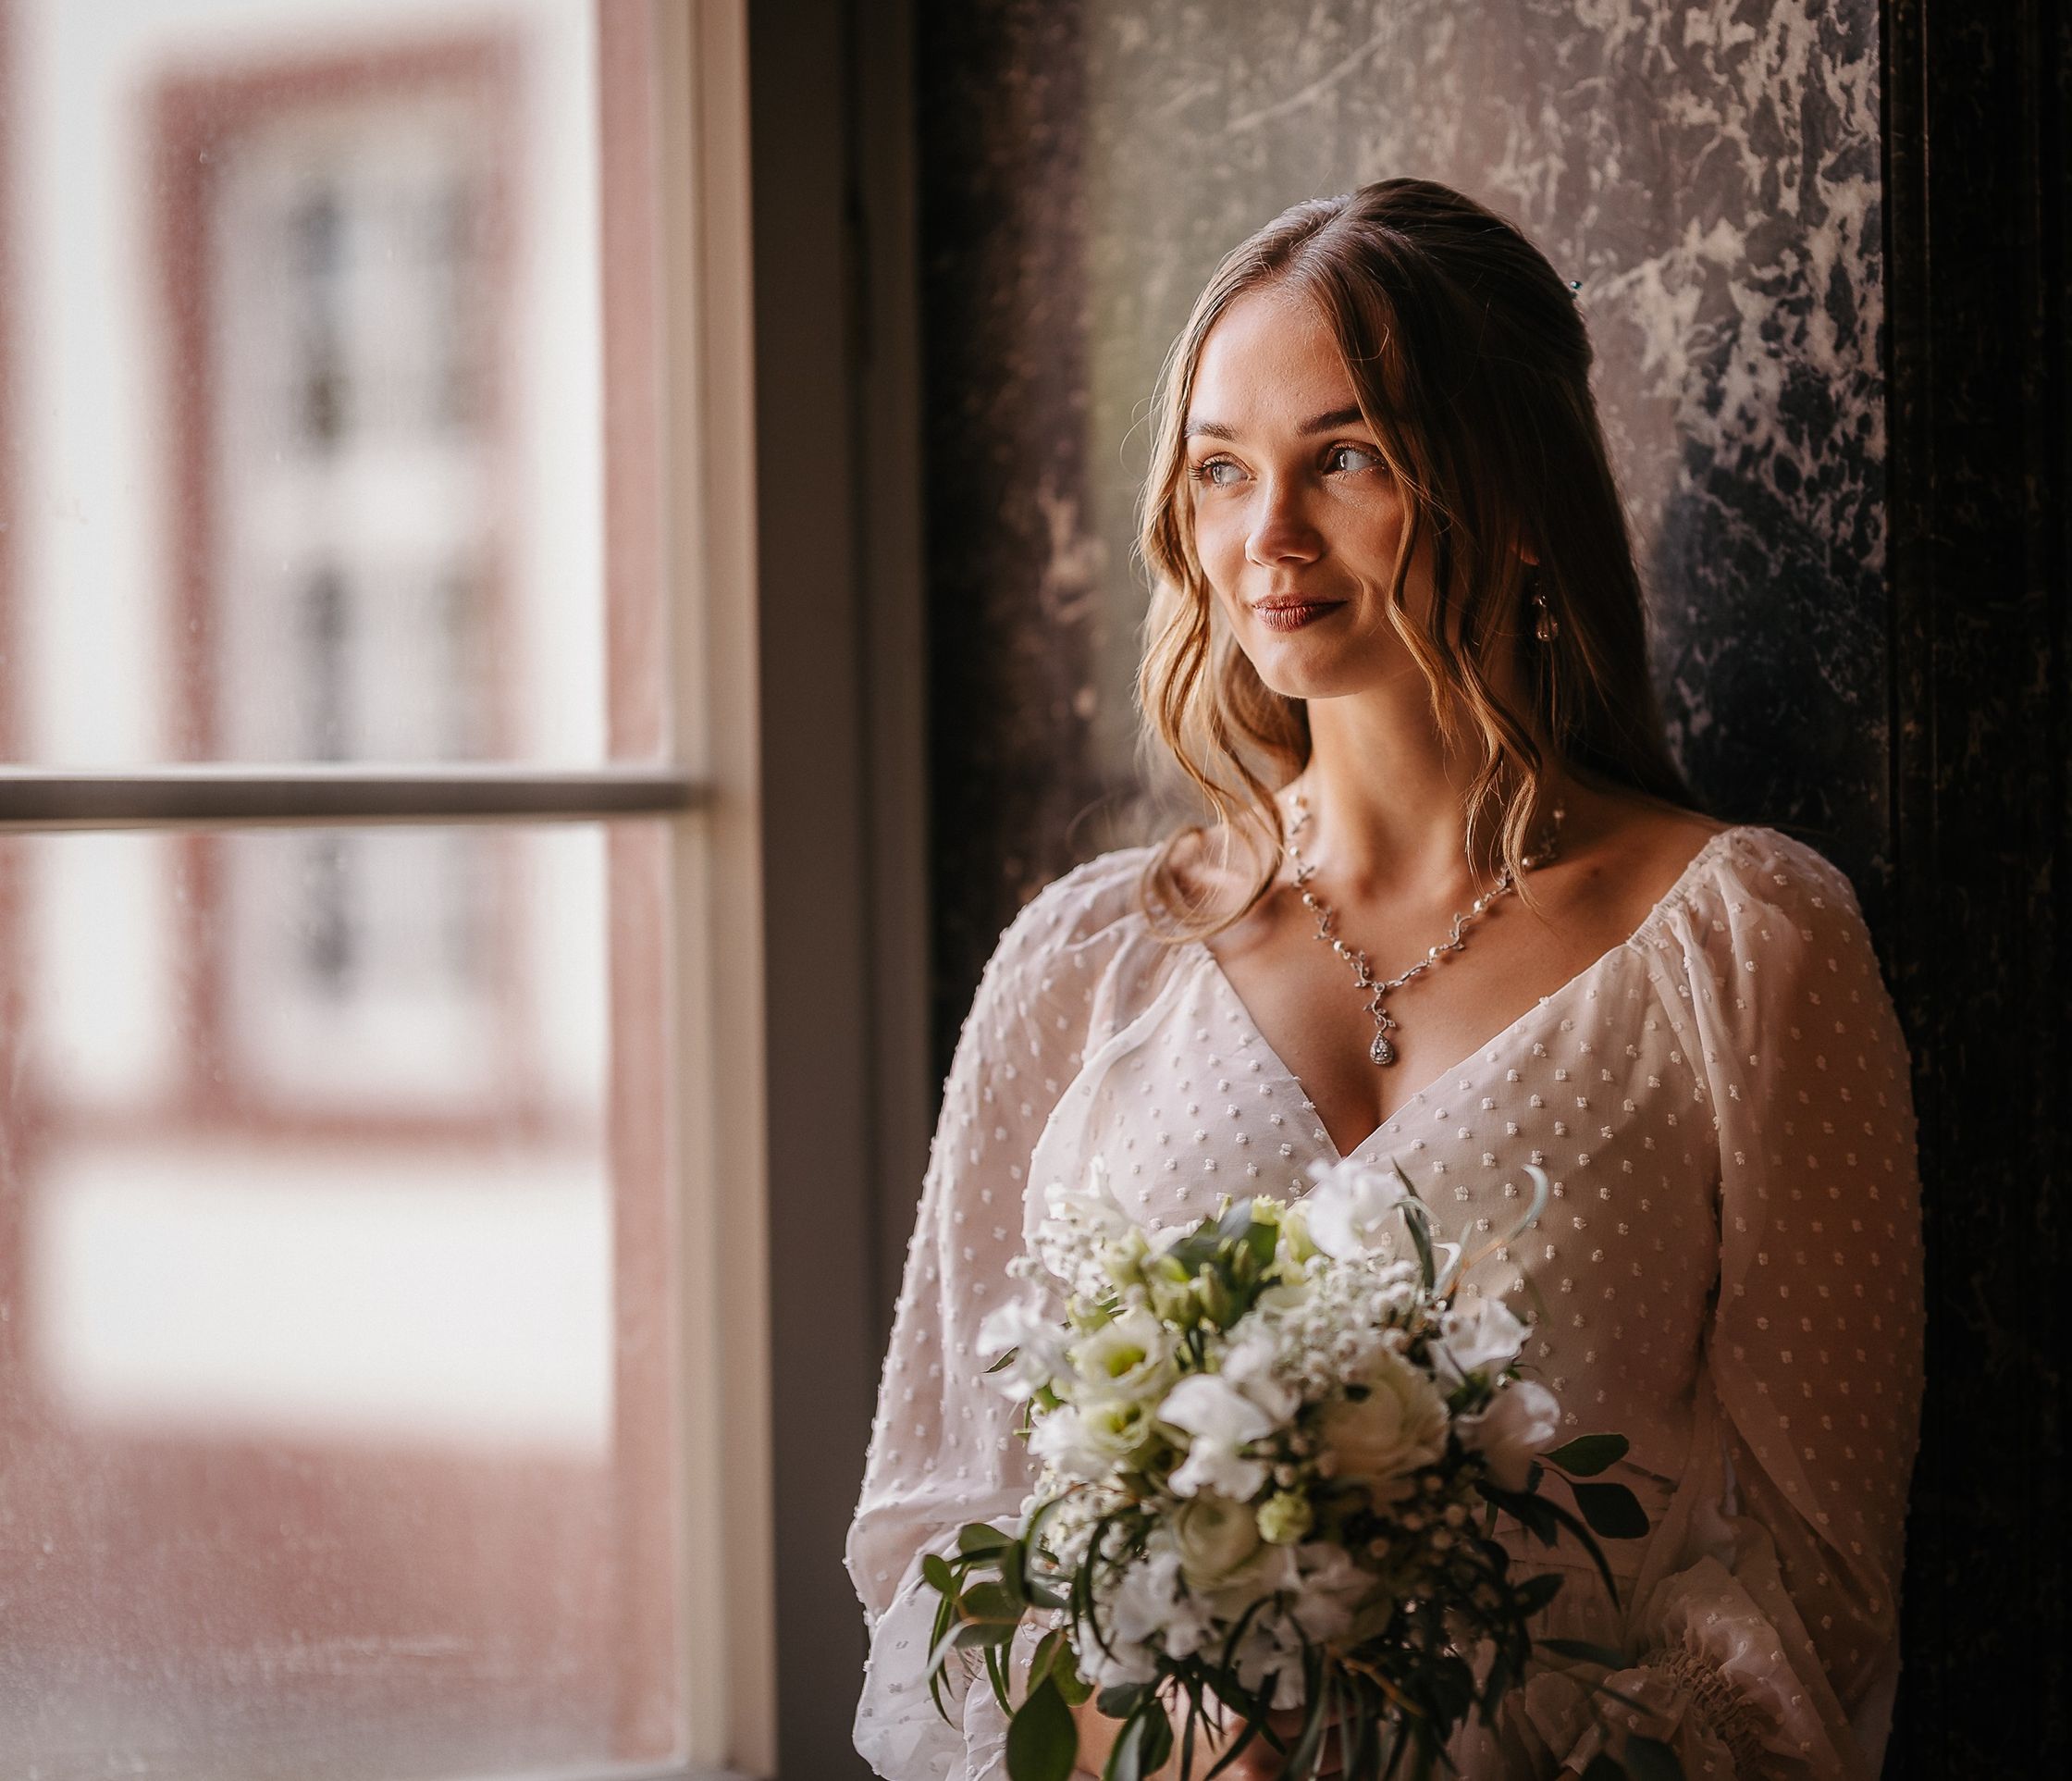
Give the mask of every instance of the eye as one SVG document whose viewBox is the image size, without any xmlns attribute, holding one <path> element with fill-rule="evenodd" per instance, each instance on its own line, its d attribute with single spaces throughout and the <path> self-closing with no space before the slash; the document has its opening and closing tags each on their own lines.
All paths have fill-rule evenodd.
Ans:
<svg viewBox="0 0 2072 1781">
<path fill-rule="evenodd" d="M 1329 471 L 1350 473 L 1382 467 L 1384 463 L 1378 452 L 1370 448 L 1341 442 L 1331 447 L 1326 454 L 1326 467 Z"/>
<path fill-rule="evenodd" d="M 1207 460 L 1190 470 L 1190 476 L 1199 485 L 1215 488 L 1227 488 L 1233 485 L 1242 477 L 1242 468 L 1226 456 Z"/>
</svg>

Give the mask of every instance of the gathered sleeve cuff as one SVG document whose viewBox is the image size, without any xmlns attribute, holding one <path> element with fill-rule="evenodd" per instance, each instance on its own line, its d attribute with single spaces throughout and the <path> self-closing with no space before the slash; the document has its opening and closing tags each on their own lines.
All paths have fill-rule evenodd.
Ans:
<svg viewBox="0 0 2072 1781">
<path fill-rule="evenodd" d="M 1899 1595 L 1907 1494 L 1918 1438 L 1924 1321 L 1918 1157 L 1907 1048 L 1849 881 L 1813 848 L 1771 830 L 1740 830 L 1725 867 L 1694 888 L 1655 934 L 1657 986 L 1718 1134 L 1720 1274 L 1699 1379 L 1691 1465 L 1654 1537 L 1625 1630 L 1629 1666 L 1601 1679 L 1646 1704 L 1646 1713 L 1605 1702 L 1556 1748 L 1577 1772 L 1627 1724 L 1671 1741 L 1693 1778 L 1876 1781 L 1887 1740 L 1899 1667 Z M 1556 1686 L 1542 1691 L 1549 1732 L 1573 1700 Z"/>
<path fill-rule="evenodd" d="M 1622 1644 L 1629 1656 L 1621 1668 L 1580 1665 L 1534 1679 L 1525 1701 L 1539 1743 L 1579 1775 L 1600 1751 L 1618 1755 L 1626 1731 L 1637 1731 L 1669 1743 L 1690 1781 L 1754 1781 L 1754 1777 L 1866 1781 L 1877 1775 L 1891 1690 L 1868 1689 L 1856 1725 L 1838 1733 L 1834 1689 L 1806 1626 L 1806 1613 L 1819 1597 L 1787 1588 L 1770 1527 L 1762 1516 L 1734 1512 L 1728 1453 L 1734 1438 L 1707 1416 L 1714 1461 L 1685 1480 L 1664 1528 L 1674 1540 L 1674 1553 L 1644 1569 L 1629 1605 Z"/>
<path fill-rule="evenodd" d="M 1038 1470 L 1018 1430 L 1019 1407 L 988 1382 L 979 1329 L 989 1314 L 1021 1290 L 1006 1266 L 1022 1250 L 1023 1200 L 1034 1143 L 1087 1045 L 1120 916 L 1131 906 L 1137 852 L 1106 856 L 1051 884 L 1010 923 L 987 967 L 958 1040 L 931 1151 L 880 1385 L 864 1479 L 845 1543 L 845 1565 L 864 1613 L 870 1645 L 854 1725 L 856 1748 L 886 1781 L 990 1781 L 1004 1775 L 1005 1718 L 981 1672 L 975 1679 L 955 1660 L 945 1677 L 951 1717 L 946 1723 L 931 1700 L 925 1667 L 938 1597 L 919 1575 L 923 1552 L 953 1552 L 957 1527 L 976 1520 L 1012 1529 L 1019 1521 Z M 1026 1627 L 1009 1654 L 1013 1680 L 1024 1678 L 1035 1635 Z"/>
</svg>

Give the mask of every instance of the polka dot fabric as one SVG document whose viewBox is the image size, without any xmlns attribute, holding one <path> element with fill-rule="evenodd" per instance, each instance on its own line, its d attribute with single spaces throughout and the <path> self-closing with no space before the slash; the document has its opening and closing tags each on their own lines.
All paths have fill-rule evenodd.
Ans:
<svg viewBox="0 0 2072 1781">
<path fill-rule="evenodd" d="M 1462 1293 L 1501 1293 L 1536 1323 L 1523 1360 L 1560 1399 L 1570 1431 L 1618 1430 L 1634 1447 L 1612 1475 L 1636 1490 L 1655 1525 L 1645 1541 L 1609 1543 L 1620 1605 L 1583 1565 L 1512 1538 L 1520 1564 L 1569 1575 L 1541 1630 L 1619 1645 L 1631 1660 L 1620 1673 L 1557 1664 L 1512 1694 L 1497 1729 L 1465 1728 L 1451 1752 L 1473 1781 L 1543 1781 L 1617 1743 L 1634 1710 L 1595 1705 L 1585 1685 L 1600 1676 L 1649 1710 L 1640 1724 L 1676 1745 L 1690 1776 L 1876 1776 L 1893 1708 L 1906 1490 L 1918 1438 L 1922 1323 L 1918 1186 L 1906 1049 L 1847 879 L 1810 847 L 1767 828 L 1741 825 L 1711 836 L 1636 933 L 1409 1100 L 1352 1154 L 1399 1164 L 1442 1220 L 1485 1240 L 1511 1228 L 1532 1189 L 1524 1163 L 1547 1169 L 1554 1194 L 1536 1227 L 1471 1270 Z M 1012 1285 L 1005 1270 L 1042 1207 L 1030 1183 L 1080 1177 L 1101 1156 L 1127 1208 L 1153 1227 L 1202 1216 L 1222 1194 L 1301 1192 L 1310 1162 L 1337 1156 L 1303 1090 L 1260 1036 L 1206 947 L 1159 943 L 1134 905 L 1144 849 L 1107 854 L 1049 886 L 1010 925 L 984 975 L 954 1060 L 907 1258 L 846 1561 L 872 1636 L 856 1727 L 857 1749 L 892 1781 L 1004 1776 L 1004 1721 L 983 1684 L 965 1689 L 946 1725 L 929 1701 L 923 1671 L 934 1597 L 919 1581 L 919 1552 L 945 1546 L 967 1519 L 1011 1524 L 1035 1476 L 1008 1403 L 983 1384 L 977 1325 Z"/>
</svg>

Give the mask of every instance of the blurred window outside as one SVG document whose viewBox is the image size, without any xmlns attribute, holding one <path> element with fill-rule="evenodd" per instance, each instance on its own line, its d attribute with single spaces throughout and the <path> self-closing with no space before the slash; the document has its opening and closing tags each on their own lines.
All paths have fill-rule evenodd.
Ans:
<svg viewBox="0 0 2072 1781">
<path fill-rule="evenodd" d="M 740 716 L 698 653 L 711 616 L 683 602 L 747 598 L 726 521 L 686 492 L 716 418 L 697 366 L 728 309 L 695 282 L 746 130 L 718 62 L 738 53 L 738 7 L 647 0 L 0 1 L 0 1582 L 11 1620 L 0 1686 L 0 1772 L 32 1776 L 673 1775 L 761 1758 L 767 1529 L 726 1523 L 759 1482 L 754 1440 L 730 1431 L 731 1498 L 711 1434 L 756 1364 L 696 1266 L 715 1206 L 721 1105 L 754 1048 L 713 1045 L 711 924 L 741 851 L 714 847 L 704 767 Z"/>
</svg>

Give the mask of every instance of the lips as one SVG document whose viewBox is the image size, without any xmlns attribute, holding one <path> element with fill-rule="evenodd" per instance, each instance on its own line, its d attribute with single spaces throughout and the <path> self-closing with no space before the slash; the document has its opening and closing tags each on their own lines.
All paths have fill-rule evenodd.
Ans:
<svg viewBox="0 0 2072 1781">
<path fill-rule="evenodd" d="M 1315 622 L 1342 608 L 1348 602 L 1289 597 L 1278 597 L 1253 603 L 1252 611 L 1259 623 L 1267 628 L 1281 631 L 1295 630 Z"/>
</svg>

